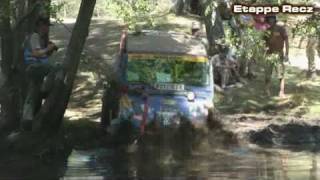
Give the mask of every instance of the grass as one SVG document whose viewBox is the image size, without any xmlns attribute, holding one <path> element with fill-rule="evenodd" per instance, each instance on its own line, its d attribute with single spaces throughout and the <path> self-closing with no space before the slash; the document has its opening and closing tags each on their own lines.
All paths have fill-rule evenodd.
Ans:
<svg viewBox="0 0 320 180">
<path fill-rule="evenodd" d="M 312 80 L 307 79 L 304 71 L 294 67 L 287 67 L 286 76 L 286 90 L 287 98 L 281 99 L 277 97 L 279 83 L 276 77 L 273 77 L 272 84 L 272 96 L 267 96 L 264 92 L 264 77 L 262 72 L 257 73 L 257 78 L 251 81 L 242 88 L 232 89 L 228 90 L 225 94 L 218 94 L 216 100 L 215 99 L 216 106 L 221 112 L 226 114 L 243 113 L 248 113 L 253 114 L 264 113 L 274 115 L 279 115 L 309 118 L 317 118 L 320 114 L 320 76 Z"/>
</svg>

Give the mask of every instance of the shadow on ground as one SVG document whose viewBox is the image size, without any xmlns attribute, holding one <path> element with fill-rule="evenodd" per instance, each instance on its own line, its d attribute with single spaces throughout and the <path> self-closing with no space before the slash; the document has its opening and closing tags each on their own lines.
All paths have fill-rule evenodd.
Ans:
<svg viewBox="0 0 320 180">
<path fill-rule="evenodd" d="M 90 26 L 90 31 L 81 59 L 71 98 L 65 116 L 71 120 L 77 120 L 85 118 L 94 120 L 98 120 L 100 116 L 101 106 L 101 99 L 103 91 L 103 83 L 109 79 L 110 66 L 113 61 L 113 55 L 117 52 L 122 26 L 117 20 L 93 19 Z M 64 56 L 71 34 L 72 29 L 74 25 L 74 20 L 66 20 L 66 22 L 62 24 L 56 24 L 51 29 L 51 39 L 58 45 L 60 49 L 50 60 L 53 62 L 59 62 L 63 61 Z"/>
</svg>

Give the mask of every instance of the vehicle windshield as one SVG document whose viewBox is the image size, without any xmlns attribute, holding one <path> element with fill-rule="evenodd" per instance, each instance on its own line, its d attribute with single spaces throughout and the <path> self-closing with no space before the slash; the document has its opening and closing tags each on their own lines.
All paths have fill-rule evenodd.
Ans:
<svg viewBox="0 0 320 180">
<path fill-rule="evenodd" d="M 158 55 L 129 55 L 127 69 L 127 81 L 133 83 L 146 83 L 150 84 L 159 83 L 174 83 L 195 86 L 203 86 L 208 85 L 209 81 L 209 65 L 207 57 L 185 56 L 180 56 Z"/>
</svg>

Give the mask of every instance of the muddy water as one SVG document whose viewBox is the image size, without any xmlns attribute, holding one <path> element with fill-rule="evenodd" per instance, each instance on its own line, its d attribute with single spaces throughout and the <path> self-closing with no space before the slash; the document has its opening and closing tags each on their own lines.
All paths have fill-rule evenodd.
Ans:
<svg viewBox="0 0 320 180">
<path fill-rule="evenodd" d="M 227 147 L 213 143 L 204 143 L 191 153 L 183 149 L 174 149 L 167 146 L 149 146 L 134 148 L 130 148 L 133 152 L 124 152 L 129 149 L 111 149 L 103 148 L 88 150 L 73 150 L 67 159 L 56 160 L 58 162 L 46 161 L 37 162 L 32 160 L 23 160 L 20 158 L 7 159 L 4 163 L 0 157 L 0 180 L 22 180 L 26 179 L 35 180 L 39 179 L 43 180 L 52 179 L 81 180 L 129 179 L 136 180 L 144 179 L 187 180 L 290 180 L 313 180 L 320 179 L 320 172 L 318 168 L 318 161 L 320 163 L 320 153 L 313 153 L 309 151 L 298 151 L 270 148 L 261 148 L 255 145 L 229 145 Z M 298 149 L 294 148 L 286 147 L 286 149 Z"/>
<path fill-rule="evenodd" d="M 200 152 L 189 155 L 182 155 L 169 149 L 164 149 L 154 154 L 146 151 L 129 155 L 119 154 L 111 150 L 105 149 L 99 149 L 88 151 L 80 151 L 74 150 L 67 161 L 64 174 L 61 179 L 181 179 L 185 179 L 232 180 L 236 179 L 247 180 L 263 180 L 267 179 L 274 180 L 313 180 L 320 179 L 320 173 L 317 166 L 320 161 L 320 154 L 305 152 L 295 152 L 278 149 L 273 149 L 265 150 L 257 148 L 242 147 L 219 148 L 210 148 Z"/>
<path fill-rule="evenodd" d="M 320 164 L 320 154 L 307 152 L 296 152 L 278 149 L 271 149 L 267 150 L 254 147 L 230 147 L 228 148 L 212 148 L 189 155 L 179 153 L 169 149 L 150 149 L 137 153 L 130 154 L 122 153 L 109 149 L 97 149 L 85 151 L 73 150 L 70 156 L 62 163 L 53 164 L 44 162 L 38 163 L 26 161 L 16 164 L 11 164 L 11 162 L 0 162 L 0 180 L 48 179 L 85 180 L 124 179 L 137 179 L 194 180 L 234 180 L 236 179 L 245 180 L 313 180 L 320 179 L 320 173 L 318 167 L 318 161 Z"/>
</svg>

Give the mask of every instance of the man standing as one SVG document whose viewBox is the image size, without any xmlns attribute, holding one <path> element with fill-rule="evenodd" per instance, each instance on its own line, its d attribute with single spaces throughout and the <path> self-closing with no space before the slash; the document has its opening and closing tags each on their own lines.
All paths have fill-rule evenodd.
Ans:
<svg viewBox="0 0 320 180">
<path fill-rule="evenodd" d="M 316 55 L 316 51 L 318 51 L 318 55 L 320 58 L 320 28 L 319 23 L 320 17 L 320 13 L 315 13 L 315 14 L 311 16 L 306 20 L 304 26 L 306 23 L 309 28 L 307 33 L 305 33 L 308 39 L 306 49 L 306 53 L 308 61 L 308 72 L 307 77 L 312 79 L 316 77 L 317 73 L 316 72 L 316 65 L 315 61 Z M 319 5 L 315 4 L 315 8 L 316 7 Z"/>
<path fill-rule="evenodd" d="M 36 112 L 38 111 L 41 106 L 42 102 L 41 89 L 44 78 L 50 74 L 55 71 L 55 66 L 49 64 L 48 59 L 51 54 L 58 49 L 56 45 L 52 42 L 48 42 L 47 38 L 48 36 L 50 23 L 48 19 L 43 18 L 39 18 L 36 22 L 35 31 L 31 35 L 27 36 L 24 45 L 24 62 L 26 66 L 27 80 L 28 86 L 27 93 L 24 105 L 22 123 L 22 128 L 25 130 L 30 130 L 32 127 L 32 121 Z"/>
<path fill-rule="evenodd" d="M 267 51 L 267 55 L 270 56 L 273 54 L 277 55 L 279 57 L 279 61 L 275 63 L 280 83 L 279 97 L 283 98 L 284 96 L 285 98 L 285 67 L 284 62 L 288 61 L 289 50 L 289 46 L 288 35 L 286 30 L 284 26 L 281 26 L 277 24 L 277 18 L 275 15 L 271 15 L 266 17 L 266 21 L 269 25 L 270 26 L 267 32 L 268 32 L 268 36 L 266 39 Z M 269 96 L 270 94 L 272 72 L 274 67 L 274 63 L 268 63 L 268 67 L 266 67 L 266 77 L 265 81 L 266 85 L 266 91 Z"/>
<path fill-rule="evenodd" d="M 318 41 L 317 37 L 313 36 L 314 35 L 309 35 L 308 38 L 306 49 L 306 53 L 308 61 L 308 72 L 307 77 L 311 79 L 315 78 L 316 76 L 316 66 L 315 61 L 317 45 Z"/>
</svg>

